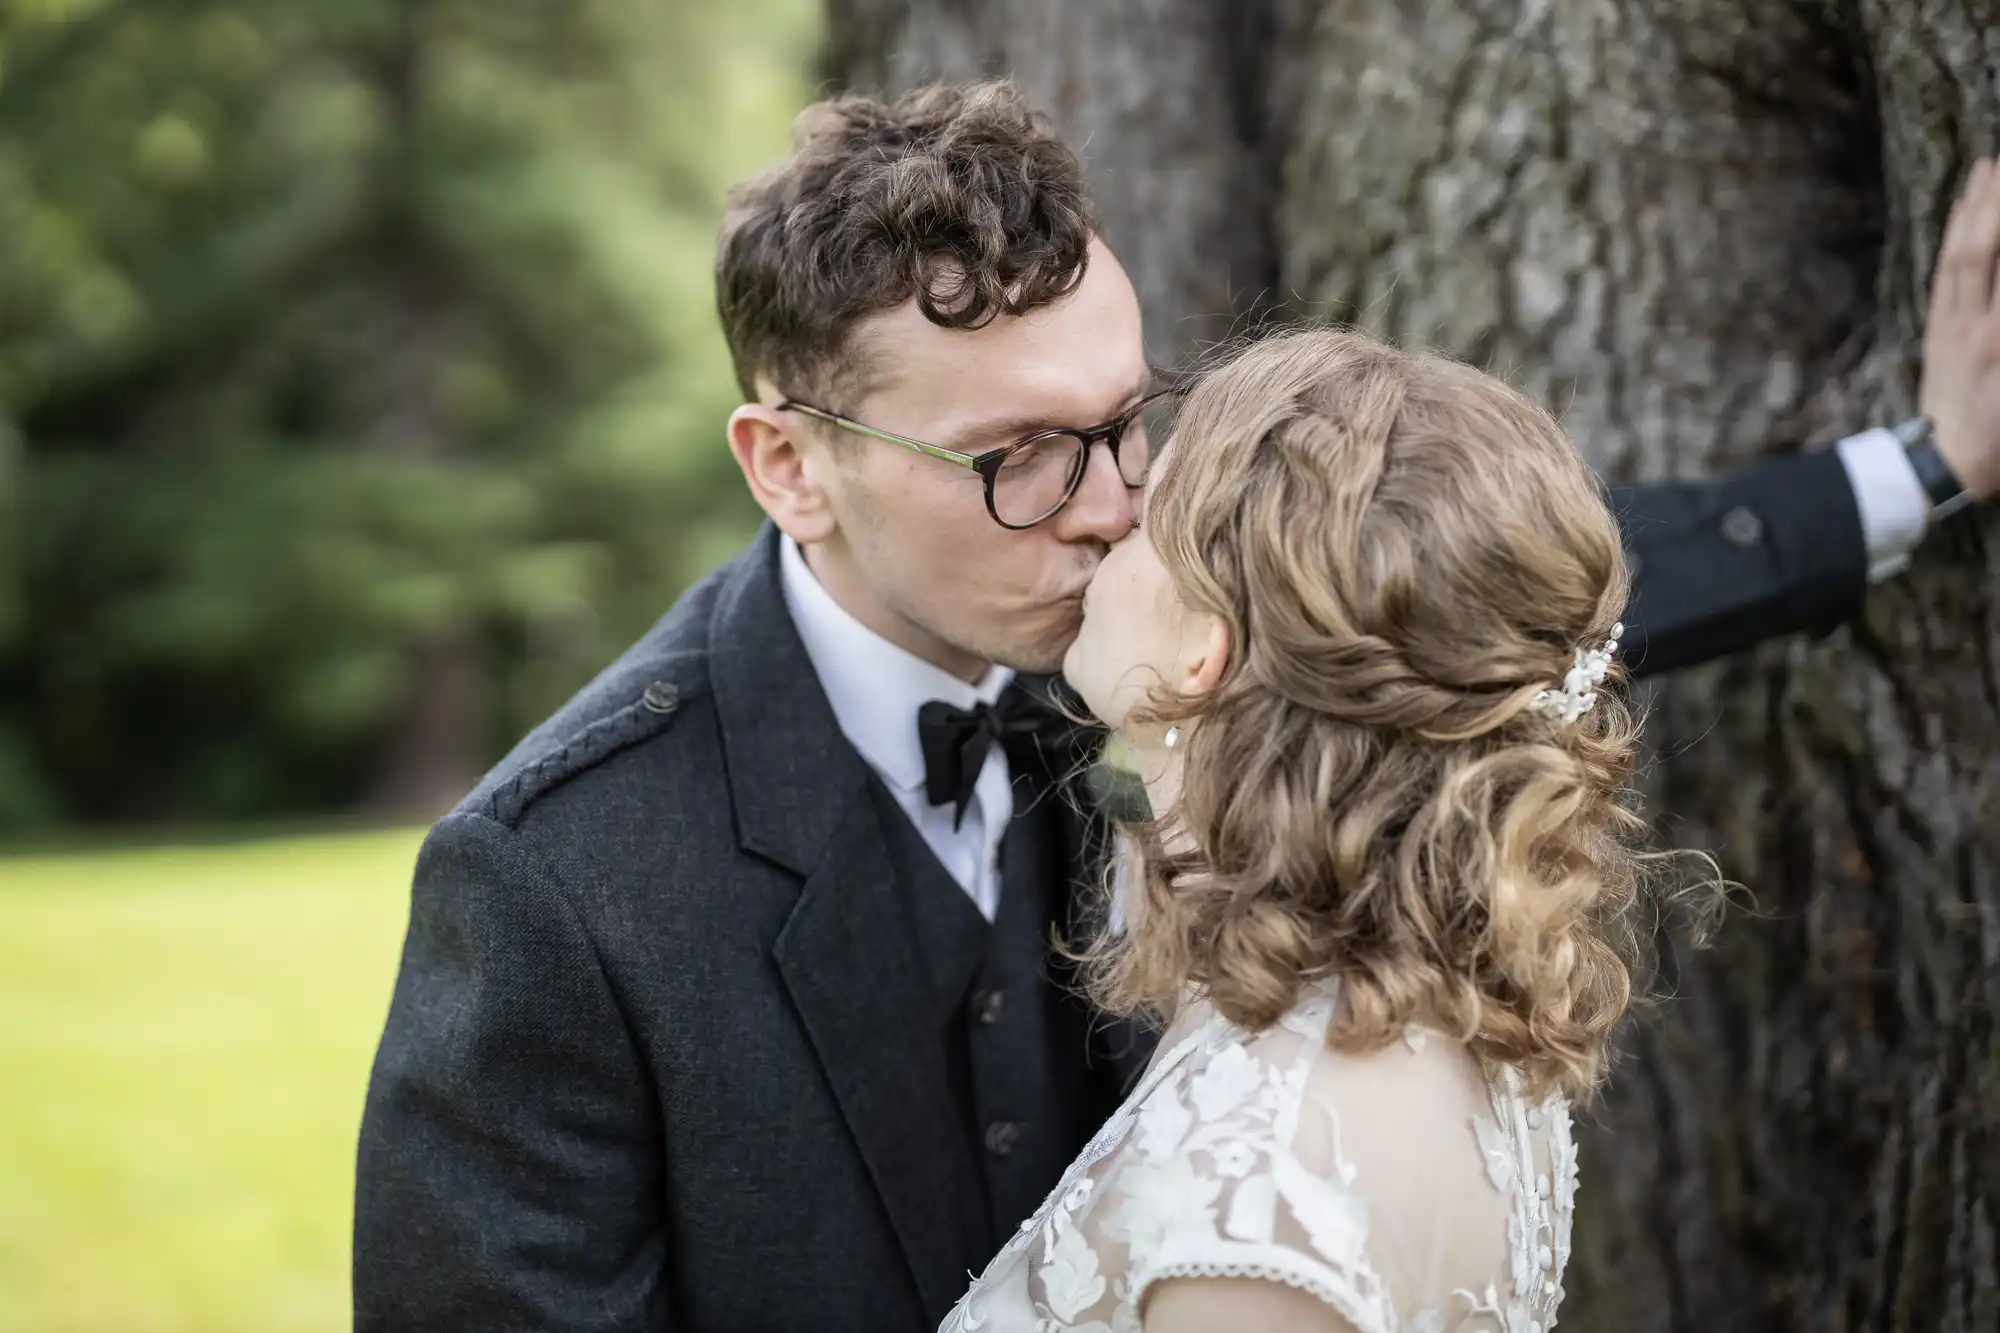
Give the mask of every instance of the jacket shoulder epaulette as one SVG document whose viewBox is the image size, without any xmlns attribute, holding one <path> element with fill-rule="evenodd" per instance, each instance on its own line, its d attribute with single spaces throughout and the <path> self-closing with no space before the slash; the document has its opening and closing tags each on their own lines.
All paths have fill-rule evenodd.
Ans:
<svg viewBox="0 0 2000 1333">
<path fill-rule="evenodd" d="M 680 664 L 670 661 L 656 662 L 650 672 L 636 673 L 620 692 L 630 700 L 580 727 L 539 757 L 527 763 L 492 790 L 487 798 L 488 815 L 499 822 L 513 828 L 540 797 L 620 752 L 660 734 L 670 727 L 683 706 L 702 691 L 701 673 L 673 669 Z"/>
</svg>

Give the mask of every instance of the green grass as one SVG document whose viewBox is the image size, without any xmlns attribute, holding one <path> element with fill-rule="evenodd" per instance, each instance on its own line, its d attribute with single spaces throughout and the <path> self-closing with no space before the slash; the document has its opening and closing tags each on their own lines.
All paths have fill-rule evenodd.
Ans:
<svg viewBox="0 0 2000 1333">
<path fill-rule="evenodd" d="M 404 831 L 0 859 L 0 1331 L 15 1333 L 313 1333 L 349 1327 L 348 1259 L 353 1149 L 366 1078 L 394 975 L 418 833 Z"/>
</svg>

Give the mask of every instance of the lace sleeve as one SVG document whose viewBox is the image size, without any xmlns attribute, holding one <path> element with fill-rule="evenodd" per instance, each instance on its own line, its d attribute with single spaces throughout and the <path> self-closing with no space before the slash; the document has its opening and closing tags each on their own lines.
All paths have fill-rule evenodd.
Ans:
<svg viewBox="0 0 2000 1333">
<path fill-rule="evenodd" d="M 1462 1329 L 1539 1333 L 1554 1322 L 1573 1168 L 1560 1104 L 1526 1109 L 1504 1076 L 1494 1083 L 1462 1046 L 1416 1032 L 1384 1051 L 1350 1056 L 1324 1044 L 1331 1003 L 1306 1003 L 1273 1030 L 1250 1038 L 1230 1029 L 1146 1097 L 1127 1139 L 1068 1236 L 1072 1256 L 1086 1244 L 1110 1267 L 1122 1268 L 1123 1329 L 1137 1328 L 1148 1294 L 1168 1281 L 1243 1277 L 1281 1283 L 1317 1299 L 1358 1333 Z M 1051 1243 L 1041 1277 L 1059 1295 L 1061 1246 Z M 1202 1297 L 1205 1310 L 1235 1290 L 1258 1300 L 1258 1288 L 1223 1282 Z"/>
</svg>

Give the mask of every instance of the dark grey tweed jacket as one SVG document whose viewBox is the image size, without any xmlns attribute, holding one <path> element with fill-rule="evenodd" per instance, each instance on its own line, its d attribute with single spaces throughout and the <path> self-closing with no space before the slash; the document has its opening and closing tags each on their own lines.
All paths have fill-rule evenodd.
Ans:
<svg viewBox="0 0 2000 1333">
<path fill-rule="evenodd" d="M 945 1081 L 936 1035 L 911 1017 L 931 1007 L 862 763 L 840 733 L 783 603 L 770 530 L 689 594 L 636 646 L 523 743 L 428 837 L 419 859 L 402 968 L 369 1090 L 360 1141 L 353 1272 L 356 1328 L 364 1333 L 850 1330 L 932 1330 L 992 1249 L 962 1204 L 983 1187 Z M 1121 1078 L 1146 1054 L 1139 1043 L 1119 1060 Z"/>
</svg>

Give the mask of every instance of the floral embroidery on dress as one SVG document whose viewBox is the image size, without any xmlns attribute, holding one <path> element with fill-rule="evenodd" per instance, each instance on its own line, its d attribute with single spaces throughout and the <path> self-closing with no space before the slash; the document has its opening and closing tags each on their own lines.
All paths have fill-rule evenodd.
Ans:
<svg viewBox="0 0 2000 1333">
<path fill-rule="evenodd" d="M 1212 1230 L 1215 1223 L 1215 1203 L 1222 1190 L 1222 1181 L 1200 1172 L 1189 1155 L 1175 1155 L 1158 1162 L 1137 1163 L 1120 1177 L 1121 1200 L 1102 1228 L 1108 1238 L 1126 1243 L 1130 1250 L 1143 1254 L 1159 1248 L 1175 1230 Z"/>
<path fill-rule="evenodd" d="M 1074 1210 L 1066 1198 L 1065 1204 L 1052 1215 L 1045 1233 L 1045 1256 L 1041 1271 L 1045 1303 L 1051 1316 L 1074 1323 L 1084 1312 L 1098 1303 L 1107 1288 L 1106 1279 L 1100 1272 L 1096 1253 L 1071 1219 Z"/>
<path fill-rule="evenodd" d="M 1535 1107 L 1527 1106 L 1520 1095 L 1516 1076 L 1509 1069 L 1494 1081 L 1493 1113 L 1499 1129 L 1482 1117 L 1474 1117 L 1474 1132 L 1496 1188 L 1511 1188 L 1516 1202 L 1508 1223 L 1511 1296 L 1503 1299 L 1496 1284 L 1490 1282 L 1482 1293 L 1458 1292 L 1473 1315 L 1484 1317 L 1505 1333 L 1544 1333 L 1554 1327 L 1562 1294 L 1561 1279 L 1570 1253 L 1572 1212 L 1577 1179 L 1577 1163 L 1567 1106 L 1556 1096 Z M 1538 1171 L 1534 1159 L 1534 1133 L 1548 1128 L 1548 1168 Z"/>
<path fill-rule="evenodd" d="M 1336 1000 L 1330 983 L 1318 984 L 1271 1029 L 1253 1034 L 1211 1016 L 1163 1051 L 1138 1087 L 946 1321 L 950 1333 L 1141 1333 L 1140 1310 L 1150 1289 L 1176 1278 L 1250 1277 L 1285 1283 L 1325 1302 L 1362 1333 L 1545 1333 L 1554 1326 L 1569 1249 L 1578 1169 L 1567 1109 L 1559 1098 L 1529 1106 L 1511 1069 L 1484 1070 L 1463 1047 L 1413 1026 L 1384 1052 L 1350 1057 L 1325 1042 Z"/>
<path fill-rule="evenodd" d="M 1514 1185 L 1514 1158 L 1505 1135 L 1497 1122 L 1482 1116 L 1475 1116 L 1472 1125 L 1490 1182 L 1495 1189 L 1505 1192 L 1511 1191 Z"/>
</svg>

